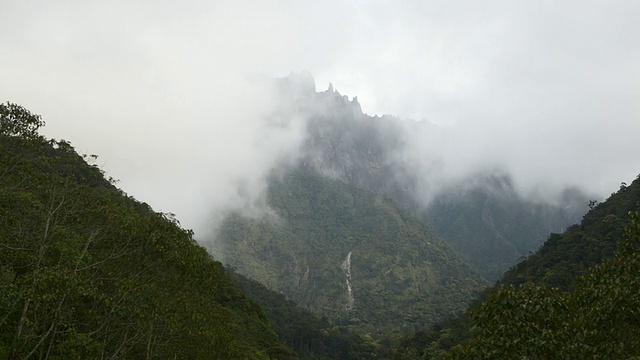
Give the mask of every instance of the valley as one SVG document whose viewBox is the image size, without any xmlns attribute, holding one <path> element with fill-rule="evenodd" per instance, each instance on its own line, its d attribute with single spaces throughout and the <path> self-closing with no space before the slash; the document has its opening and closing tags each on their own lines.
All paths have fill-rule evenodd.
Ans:
<svg viewBox="0 0 640 360">
<path fill-rule="evenodd" d="M 553 202 L 522 194 L 509 174 L 495 168 L 471 173 L 452 181 L 438 172 L 437 158 L 415 164 L 398 155 L 412 148 L 398 119 L 365 115 L 357 103 L 332 90 L 316 93 L 312 78 L 278 79 L 284 103 L 275 117 L 294 114 L 309 119 L 300 154 L 269 173 L 261 210 L 251 214 L 232 209 L 209 233 L 215 238 L 196 240 L 193 231 L 182 228 L 173 214 L 158 212 L 127 194 L 67 141 L 48 139 L 38 133 L 45 121 L 17 104 L 2 104 L 0 218 L 2 232 L 0 358 L 69 355 L 79 358 L 186 357 L 290 359 L 356 359 L 475 358 L 533 354 L 594 356 L 598 354 L 629 355 L 638 352 L 636 311 L 638 307 L 637 249 L 640 179 L 625 185 L 600 204 L 575 187 L 566 187 Z M 425 170 L 438 180 L 423 184 Z M 577 340 L 570 334 L 577 331 L 588 331 Z M 521 337 L 504 342 L 514 330 Z M 492 330 L 510 325 L 503 333 Z"/>
</svg>

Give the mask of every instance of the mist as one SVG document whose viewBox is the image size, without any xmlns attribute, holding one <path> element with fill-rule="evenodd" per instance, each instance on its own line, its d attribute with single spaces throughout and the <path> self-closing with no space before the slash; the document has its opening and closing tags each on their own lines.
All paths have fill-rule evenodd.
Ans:
<svg viewBox="0 0 640 360">
<path fill-rule="evenodd" d="M 512 175 L 519 189 L 528 194 L 551 194 L 571 184 L 604 198 L 623 181 L 630 182 L 640 171 L 640 104 L 640 38 L 640 4 L 634 1 L 541 1 L 537 2 L 411 1 L 396 5 L 385 1 L 336 1 L 314 2 L 272 1 L 171 2 L 77 1 L 23 1 L 4 4 L 0 20 L 0 101 L 13 101 L 44 117 L 46 136 L 67 139 L 81 152 L 99 155 L 98 163 L 129 194 L 160 211 L 175 213 L 182 225 L 202 234 L 230 208 L 256 217 L 269 211 L 264 198 L 267 178 L 273 170 L 293 162 L 299 156 L 307 119 L 286 110 L 270 79 L 307 69 L 322 90 L 331 82 L 343 95 L 357 96 L 365 114 L 397 114 L 409 128 L 417 122 L 434 124 L 426 131 L 410 131 L 410 146 L 397 157 L 416 162 L 429 158 L 439 164 L 437 183 L 447 184 L 485 167 L 499 168 Z"/>
<path fill-rule="evenodd" d="M 265 178 L 273 168 L 293 158 L 302 135 L 302 124 L 294 115 L 286 116 L 274 90 L 273 77 L 289 72 L 287 58 L 303 45 L 295 30 L 302 21 L 286 16 L 278 2 L 237 2 L 176 4 L 151 2 L 117 2 L 71 2 L 55 5 L 49 2 L 11 3 L 1 17 L 2 48 L 0 93 L 3 101 L 17 102 L 46 119 L 45 136 L 70 140 L 80 152 L 100 155 L 97 162 L 110 176 L 120 180 L 118 185 L 129 194 L 161 211 L 174 213 L 184 226 L 202 232 L 226 210 L 239 210 L 254 217 L 268 210 L 264 204 Z"/>
</svg>

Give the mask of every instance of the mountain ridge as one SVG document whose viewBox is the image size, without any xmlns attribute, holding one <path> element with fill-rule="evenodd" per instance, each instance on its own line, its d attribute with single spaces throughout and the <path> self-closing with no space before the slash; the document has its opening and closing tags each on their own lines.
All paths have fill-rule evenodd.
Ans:
<svg viewBox="0 0 640 360">
<path fill-rule="evenodd" d="M 291 75 L 278 81 L 285 110 L 281 116 L 293 115 L 306 118 L 306 131 L 298 163 L 330 178 L 337 179 L 389 197 L 432 227 L 469 263 L 491 281 L 496 280 L 522 257 L 539 247 L 550 232 L 557 232 L 578 221 L 587 210 L 588 197 L 577 188 L 566 188 L 555 202 L 533 196 L 522 196 L 509 173 L 496 167 L 472 169 L 464 177 L 447 175 L 447 165 L 438 154 L 425 153 L 423 146 L 415 141 L 415 133 L 424 136 L 425 143 L 449 136 L 444 130 L 427 122 L 405 121 L 389 115 L 371 117 L 363 113 L 356 96 L 351 101 L 330 86 L 328 90 L 316 92 L 314 79 L 307 73 Z M 494 222 L 482 221 L 489 212 L 493 216 Z M 473 195 L 461 198 L 460 193 Z M 476 225 L 461 227 L 460 223 Z M 435 148 L 428 151 L 441 151 Z"/>
</svg>

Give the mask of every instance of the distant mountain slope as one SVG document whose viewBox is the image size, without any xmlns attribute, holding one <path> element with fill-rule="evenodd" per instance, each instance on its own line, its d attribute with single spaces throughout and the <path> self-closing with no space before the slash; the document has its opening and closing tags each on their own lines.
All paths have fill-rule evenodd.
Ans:
<svg viewBox="0 0 640 360">
<path fill-rule="evenodd" d="M 436 196 L 422 213 L 422 217 L 471 265 L 492 281 L 499 279 L 508 268 L 535 250 L 553 232 L 560 232 L 579 219 L 588 202 L 584 194 L 575 189 L 567 188 L 558 202 L 561 206 L 543 202 L 535 202 L 522 197 L 515 189 L 509 175 L 492 174 L 481 174 L 452 185 Z"/>
<path fill-rule="evenodd" d="M 97 167 L 88 165 L 67 142 L 44 139 L 36 132 L 43 123 L 40 118 L 15 104 L 0 104 L 0 359 L 43 358 L 78 359 L 120 358 L 137 359 L 244 359 L 293 358 L 293 354 L 280 344 L 261 308 L 245 296 L 219 262 L 213 260 L 206 251 L 195 243 L 190 232 L 180 228 L 173 216 L 154 212 L 150 207 L 127 196 L 108 181 Z"/>
<path fill-rule="evenodd" d="M 399 208 L 389 199 L 343 182 L 322 177 L 307 169 L 300 168 L 272 181 L 269 190 L 269 204 L 277 214 L 277 218 L 254 220 L 235 215 L 227 219 L 220 230 L 217 253 L 241 274 L 257 280 L 316 313 L 327 317 L 338 324 L 347 325 L 372 334 L 405 332 L 416 326 L 422 327 L 461 309 L 487 283 L 429 229 L 408 212 Z"/>
<path fill-rule="evenodd" d="M 447 164 L 443 164 L 436 146 L 422 147 L 421 142 L 436 142 L 449 135 L 441 129 L 426 122 L 404 121 L 387 115 L 371 117 L 363 113 L 357 98 L 350 100 L 331 88 L 326 91 L 316 92 L 313 80 L 309 75 L 294 75 L 280 80 L 279 84 L 289 112 L 292 106 L 298 114 L 308 119 L 306 138 L 303 146 L 301 163 L 325 176 L 343 181 L 389 197 L 430 225 L 470 264 L 489 280 L 496 280 L 522 257 L 537 249 L 551 232 L 559 232 L 578 221 L 587 210 L 588 197 L 578 189 L 570 188 L 555 202 L 528 199 L 517 191 L 510 174 L 491 168 L 477 170 L 468 176 L 452 180 L 443 172 Z"/>
</svg>

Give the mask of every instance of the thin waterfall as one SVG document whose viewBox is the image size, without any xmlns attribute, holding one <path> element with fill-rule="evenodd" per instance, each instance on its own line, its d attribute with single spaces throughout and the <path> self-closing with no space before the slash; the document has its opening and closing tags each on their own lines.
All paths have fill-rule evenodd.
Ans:
<svg viewBox="0 0 640 360">
<path fill-rule="evenodd" d="M 348 298 L 346 306 L 346 310 L 351 310 L 354 306 L 354 299 L 351 282 L 351 258 L 352 252 L 350 251 L 341 266 L 342 269 L 345 274 L 348 294 Z"/>
</svg>

